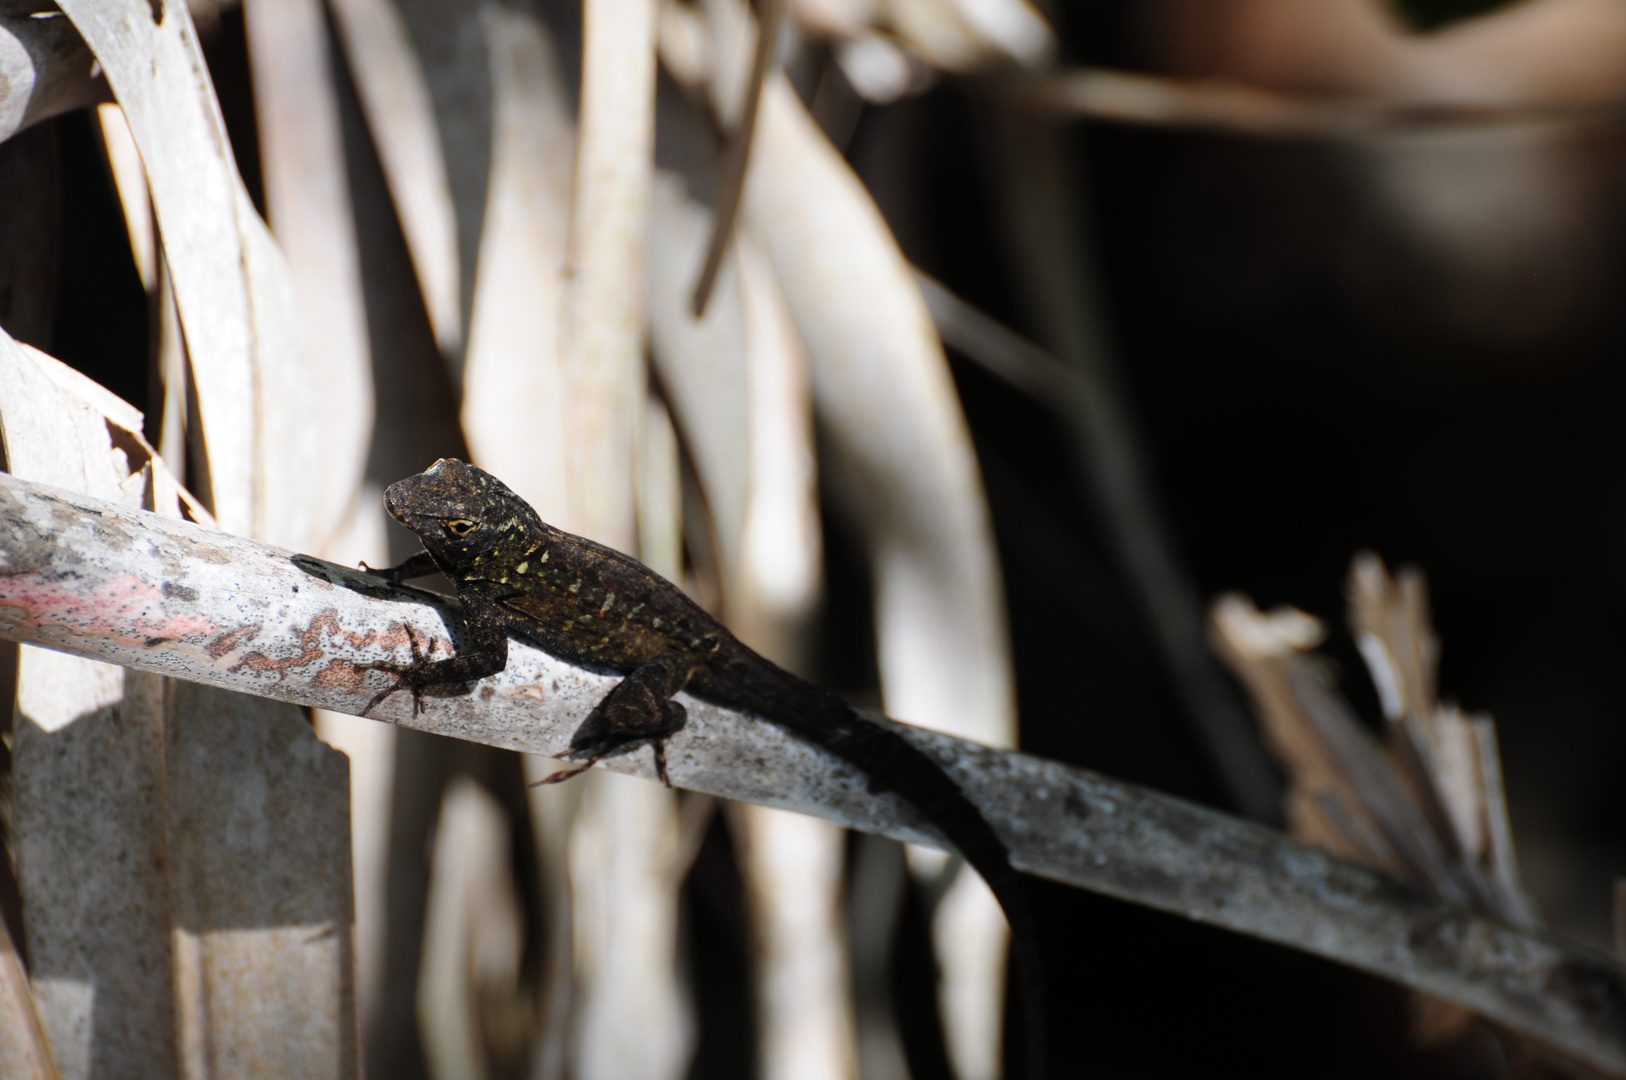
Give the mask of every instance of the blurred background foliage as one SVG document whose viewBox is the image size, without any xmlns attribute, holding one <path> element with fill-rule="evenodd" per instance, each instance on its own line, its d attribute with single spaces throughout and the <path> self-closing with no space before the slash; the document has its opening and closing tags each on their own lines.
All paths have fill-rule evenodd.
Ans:
<svg viewBox="0 0 1626 1080">
<path fill-rule="evenodd" d="M 1241 81 L 1281 94 L 1341 93 L 1414 103 L 1551 109 L 1321 138 L 1051 117 L 1035 143 L 1055 150 L 1062 203 L 1022 186 L 1041 164 L 1011 147 L 1012 87 L 1044 73 L 950 72 L 887 33 L 915 73 L 892 93 L 859 93 L 837 40 L 802 31 L 785 49 L 786 72 L 874 197 L 908 259 L 949 289 L 1060 356 L 1074 347 L 1040 287 L 1056 260 L 1011 225 L 1026 207 L 1050 212 L 1051 245 L 1083 269 L 1084 293 L 1063 298 L 1087 313 L 1139 435 L 1179 555 L 1200 597 L 1241 589 L 1263 605 L 1292 604 L 1326 618 L 1343 687 L 1365 717 L 1380 711 L 1342 617 L 1344 571 L 1359 548 L 1426 569 L 1443 644 L 1442 696 L 1495 715 L 1525 883 L 1552 929 L 1598 948 L 1611 948 L 1610 881 L 1626 864 L 1626 691 L 1613 666 L 1626 651 L 1626 446 L 1623 441 L 1626 145 L 1626 14 L 1584 0 L 1224 3 L 1054 0 L 1042 10 L 1056 34 L 1056 63 Z M 1063 887 L 1034 882 L 1052 978 L 1055 1074 L 1154 1077 L 1233 1069 L 1261 1076 L 1494 1076 L 1507 1064 L 1482 1041 L 1424 1048 L 1412 1037 L 1402 990 L 1329 963 Z M 1006 593 L 1023 749 L 1217 806 L 1234 808 L 1173 677 L 1052 402 L 1034 400 L 951 348 L 950 362 L 986 486 Z M 79 110 L 16 138 L 53 143 L 54 313 L 47 331 L 7 326 L 158 417 L 151 377 L 152 305 L 126 249 L 124 222 L 91 112 Z M 508 825 L 523 926 L 522 995 L 542 995 L 545 923 L 519 761 L 513 756 L 403 731 L 397 750 L 384 1011 L 366 1021 L 369 1071 L 382 1078 L 426 1076 L 412 997 L 438 792 L 464 774 L 490 793 Z M 341 52 L 334 51 L 378 391 L 369 480 L 386 484 L 443 456 L 468 456 L 453 383 L 416 290 L 399 287 L 409 259 Z M 892 1008 L 910 1076 L 949 1077 L 929 920 L 942 891 L 882 841 L 847 838 L 850 934 L 896 919 L 880 972 L 856 959 L 859 1008 Z M 682 889 L 681 955 L 697 1013 L 691 1077 L 752 1076 L 751 965 L 735 839 L 720 816 L 709 826 Z M 811 665 L 822 680 L 859 702 L 879 701 L 870 579 L 859 530 L 824 490 L 824 604 Z M 243 10 L 203 4 L 197 22 L 238 165 L 257 208 L 266 211 Z M 512 999 L 487 1011 L 490 1076 L 525 1075 L 527 1031 L 504 1028 Z M 1203 47 L 1190 28 L 1205 19 L 1236 31 Z M 656 158 L 682 145 L 663 111 Z M 1415 38 L 1404 26 L 1479 38 Z M 410 537 L 391 536 L 394 557 L 411 552 Z M 419 38 L 426 55 L 456 42 Z"/>
</svg>

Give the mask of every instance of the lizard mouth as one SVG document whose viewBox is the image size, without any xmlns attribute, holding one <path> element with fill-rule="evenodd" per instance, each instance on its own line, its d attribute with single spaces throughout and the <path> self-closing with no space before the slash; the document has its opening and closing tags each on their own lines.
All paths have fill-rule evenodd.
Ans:
<svg viewBox="0 0 1626 1080">
<path fill-rule="evenodd" d="M 399 481 L 387 487 L 384 493 L 384 504 L 388 513 L 398 521 L 406 524 L 406 517 L 403 504 L 405 502 L 407 493 L 404 488 L 405 481 Z"/>
<path fill-rule="evenodd" d="M 398 482 L 384 488 L 384 509 L 390 512 L 390 517 L 396 520 L 402 520 L 402 491 Z"/>
</svg>

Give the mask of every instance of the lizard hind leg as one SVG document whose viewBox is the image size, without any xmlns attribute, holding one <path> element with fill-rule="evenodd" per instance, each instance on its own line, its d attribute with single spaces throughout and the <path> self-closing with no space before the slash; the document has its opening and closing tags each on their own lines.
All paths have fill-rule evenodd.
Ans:
<svg viewBox="0 0 1626 1080">
<path fill-rule="evenodd" d="M 663 703 L 664 725 L 659 733 L 650 737 L 654 763 L 658 778 L 669 789 L 673 787 L 667 770 L 666 749 L 667 738 L 684 727 L 687 719 L 687 709 L 680 703 L 674 700 L 669 700 Z"/>
<path fill-rule="evenodd" d="M 557 783 L 579 774 L 603 758 L 630 751 L 643 743 L 652 743 L 656 772 L 661 781 L 670 787 L 665 750 L 665 740 L 682 729 L 687 721 L 687 709 L 671 697 L 682 689 L 699 664 L 694 658 L 673 655 L 656 657 L 629 673 L 600 701 L 573 737 L 570 756 L 583 764 L 553 774 L 538 783 Z"/>
<path fill-rule="evenodd" d="M 667 788 L 673 787 L 668 774 L 665 750 L 666 739 L 684 726 L 686 719 L 686 710 L 679 702 L 669 701 L 662 704 L 666 719 L 659 729 L 649 734 L 635 735 L 622 734 L 602 737 L 587 745 L 574 746 L 570 756 L 582 762 L 572 768 L 561 770 L 528 785 L 532 787 L 563 782 L 583 773 L 604 758 L 628 751 L 645 742 L 651 743 L 657 776 Z M 583 759 L 578 756 L 584 753 L 589 755 Z"/>
</svg>

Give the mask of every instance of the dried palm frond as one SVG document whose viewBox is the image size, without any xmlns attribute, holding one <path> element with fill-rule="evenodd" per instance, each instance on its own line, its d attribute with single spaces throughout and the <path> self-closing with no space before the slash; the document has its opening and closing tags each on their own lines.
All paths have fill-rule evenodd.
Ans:
<svg viewBox="0 0 1626 1080">
<path fill-rule="evenodd" d="M 1267 744 L 1287 774 L 1286 815 L 1293 835 L 1331 852 L 1374 867 L 1519 927 L 1538 927 L 1539 919 L 1518 878 L 1493 719 L 1483 714 L 1471 715 L 1438 697 L 1439 640 L 1431 624 L 1424 576 L 1414 567 L 1392 576 L 1377 555 L 1364 551 L 1354 558 L 1347 587 L 1350 627 L 1378 695 L 1384 717 L 1382 733 L 1374 736 L 1337 690 L 1329 665 L 1313 652 L 1326 636 L 1320 620 L 1290 607 L 1261 613 L 1241 594 L 1225 594 L 1212 605 L 1210 616 L 1215 650 L 1250 693 Z M 1434 1046 L 1466 1035 L 1480 1018 L 1458 1006 L 1416 995 L 1412 1030 L 1422 1043 Z M 1515 1053 L 1544 1053 L 1529 1050 L 1504 1032 Z"/>
</svg>

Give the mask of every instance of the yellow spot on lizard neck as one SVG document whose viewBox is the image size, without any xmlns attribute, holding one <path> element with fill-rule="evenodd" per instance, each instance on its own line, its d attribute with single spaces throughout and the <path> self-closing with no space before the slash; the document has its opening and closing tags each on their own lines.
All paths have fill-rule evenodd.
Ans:
<svg viewBox="0 0 1626 1080">
<path fill-rule="evenodd" d="M 525 574 L 528 569 L 528 561 L 522 561 L 515 568 L 517 574 Z"/>
</svg>

